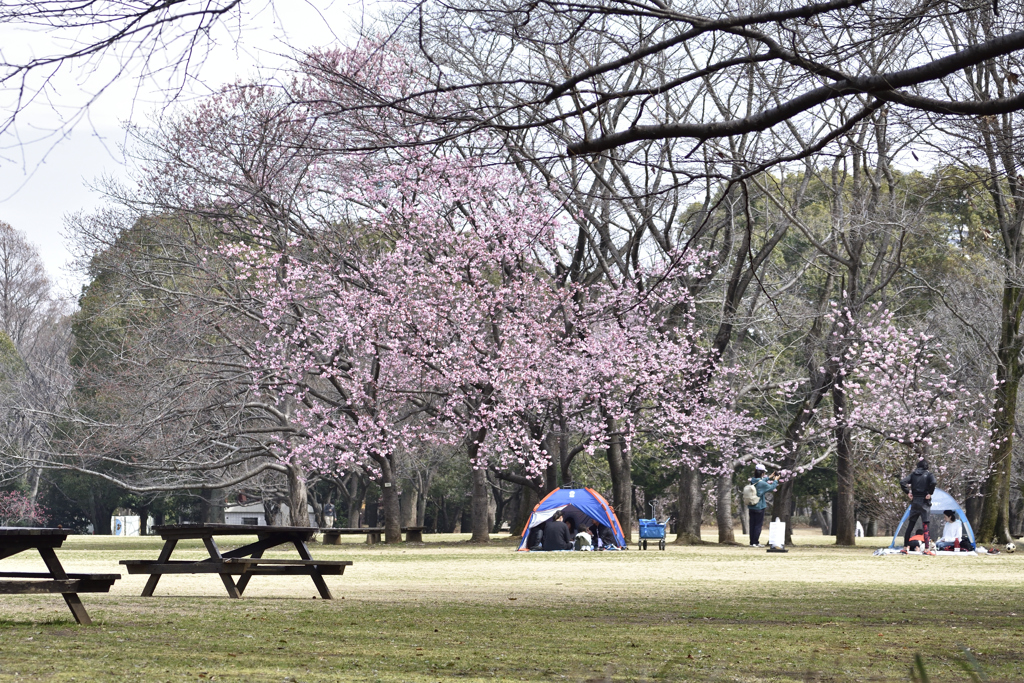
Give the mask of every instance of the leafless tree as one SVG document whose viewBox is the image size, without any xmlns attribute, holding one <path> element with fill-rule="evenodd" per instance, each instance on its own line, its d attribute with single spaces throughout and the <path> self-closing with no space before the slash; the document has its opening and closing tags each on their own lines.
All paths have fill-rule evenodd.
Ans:
<svg viewBox="0 0 1024 683">
<path fill-rule="evenodd" d="M 446 137 L 486 127 L 525 129 L 559 120 L 572 124 L 573 134 L 562 141 L 565 154 L 593 154 L 647 140 L 688 139 L 695 146 L 797 123 L 808 133 L 801 155 L 828 144 L 843 123 L 832 116 L 837 107 L 849 106 L 848 121 L 864 117 L 885 103 L 907 110 L 950 115 L 996 115 L 1017 110 L 1024 102 L 1024 94 L 954 96 L 946 90 L 949 77 L 990 60 L 1014 56 L 1024 48 L 1024 33 L 1010 21 L 991 22 L 982 39 L 963 44 L 946 34 L 947 17 L 1014 16 L 1017 6 L 978 0 L 967 5 L 910 0 L 882 5 L 861 0 L 730 5 L 702 0 L 670 4 L 658 0 L 630 3 L 549 1 L 543 2 L 411 2 L 400 21 L 401 31 L 415 34 L 435 85 L 420 96 L 380 102 L 444 123 Z M 5 129 L 30 101 L 48 95 L 51 76 L 60 69 L 114 56 L 119 68 L 102 79 L 100 88 L 140 67 L 144 75 L 164 67 L 187 72 L 201 55 L 211 28 L 221 24 L 237 27 L 239 39 L 244 41 L 238 0 L 204 3 L 185 0 L 75 3 L 64 0 L 30 0 L 6 3 L 0 13 L 0 28 L 44 29 L 57 38 L 56 49 L 41 55 L 15 53 L 8 47 L 0 61 L 0 82 L 13 98 Z M 699 106 L 679 111 L 675 103 L 703 103 L 701 92 L 710 81 L 716 88 L 757 80 L 756 108 L 741 115 L 727 115 Z M 486 60 L 491 69 L 469 80 L 459 69 L 449 69 L 448 49 L 462 44 Z M 556 47 L 573 56 L 562 75 L 535 68 L 534 54 Z M 439 93 L 487 92 L 472 107 L 456 110 L 437 106 Z M 602 128 L 599 116 L 608 108 L 631 111 L 630 123 L 614 129 Z M 916 56 L 914 61 L 876 72 L 876 56 L 882 52 Z M 764 160 L 779 160 L 788 151 L 770 145 L 757 150 Z M 523 121 L 509 123 L 508 112 L 525 111 Z M 599 41 L 603 47 L 596 56 L 589 48 Z M 506 85 L 491 99 L 494 84 Z"/>
<path fill-rule="evenodd" d="M 3 389 L 0 393 L 0 409 L 3 413 L 4 428 L 0 437 L 4 455 L 0 457 L 0 473 L 21 478 L 33 503 L 39 491 L 41 468 L 53 441 L 55 417 L 66 399 L 71 383 L 68 356 L 70 329 L 67 307 L 54 293 L 37 250 L 22 234 L 6 223 L 0 221 L 0 331 L 3 335 Z"/>
<path fill-rule="evenodd" d="M 57 106 L 63 110 L 61 131 L 67 133 L 85 118 L 90 106 L 117 81 L 135 80 L 137 90 L 149 82 L 162 87 L 173 96 L 199 68 L 211 47 L 210 31 L 221 24 L 228 31 L 241 29 L 231 18 L 240 19 L 241 0 L 202 2 L 194 0 L 170 0 L 162 2 L 139 0 L 77 3 L 64 0 L 17 0 L 0 4 L 0 92 L 5 112 L 0 118 L 0 138 L 12 134 L 20 140 L 17 124 L 30 105 Z M 75 101 L 62 84 L 63 78 L 77 78 L 84 87 L 72 89 L 81 96 Z"/>
<path fill-rule="evenodd" d="M 997 98 L 942 96 L 949 79 L 962 69 L 1024 49 L 1024 34 L 1011 25 L 995 24 L 985 39 L 965 46 L 948 39 L 944 26 L 948 14 L 975 16 L 994 11 L 991 2 L 952 6 L 946 3 L 904 2 L 882 6 L 860 0 L 730 6 L 715 2 L 662 3 L 657 0 L 626 5 L 598 2 L 463 3 L 455 2 L 412 3 L 402 19 L 409 32 L 421 35 L 419 46 L 426 60 L 434 65 L 434 87 L 425 98 L 393 103 L 446 123 L 450 135 L 481 127 L 510 128 L 504 117 L 510 110 L 528 110 L 532 116 L 515 127 L 531 128 L 558 120 L 572 124 L 574 134 L 563 141 L 565 154 L 595 154 L 649 140 L 690 140 L 690 150 L 754 132 L 781 131 L 796 124 L 803 137 L 803 150 L 773 144 L 760 147 L 756 156 L 764 162 L 777 161 L 794 152 L 807 155 L 827 145 L 847 122 L 859 120 L 886 103 L 905 109 L 952 115 L 991 115 L 1017 110 L 1024 102 L 1020 95 Z M 754 110 L 726 116 L 704 105 L 709 79 L 715 90 L 728 90 L 731 83 L 745 83 L 756 88 Z M 485 77 L 469 80 L 449 67 L 448 46 L 459 43 L 490 58 L 491 68 Z M 478 98 L 473 108 L 447 112 L 434 106 L 438 92 L 494 91 L 495 84 L 504 84 L 501 99 Z M 532 57 L 542 47 L 569 46 L 578 59 L 568 64 L 568 76 L 543 71 Z M 611 130 L 600 126 L 601 113 L 608 108 L 631 110 L 631 123 Z M 919 56 L 913 67 L 901 61 L 882 71 L 876 70 L 879 54 Z M 588 48 L 599 41 L 608 47 L 594 59 Z M 679 102 L 699 104 L 683 111 L 673 105 Z M 786 143 L 787 134 L 779 134 L 774 141 Z M 613 77 L 636 72 L 634 79 Z M 846 108 L 845 121 L 834 115 Z M 689 157 L 684 148 L 678 160 Z"/>
<path fill-rule="evenodd" d="M 292 524 L 307 526 L 307 477 L 302 467 L 271 447 L 272 436 L 291 431 L 287 406 L 255 393 L 245 351 L 256 333 L 244 314 L 245 290 L 231 287 L 222 262 L 208 258 L 215 234 L 199 220 L 190 223 L 187 217 L 143 219 L 129 212 L 108 211 L 76 218 L 69 224 L 88 259 L 92 282 L 81 300 L 81 312 L 77 315 L 74 356 L 78 373 L 75 411 L 64 418 L 75 428 L 68 430 L 69 454 L 54 466 L 90 473 L 137 492 L 169 491 L 192 488 L 227 488 L 243 484 L 268 488 L 251 479 L 267 471 L 285 477 Z"/>
</svg>

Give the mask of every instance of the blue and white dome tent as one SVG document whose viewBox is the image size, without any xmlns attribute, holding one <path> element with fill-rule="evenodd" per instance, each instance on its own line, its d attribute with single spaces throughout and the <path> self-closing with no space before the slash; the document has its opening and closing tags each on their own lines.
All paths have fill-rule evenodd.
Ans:
<svg viewBox="0 0 1024 683">
<path fill-rule="evenodd" d="M 589 488 L 559 488 L 550 493 L 536 505 L 523 531 L 518 551 L 529 551 L 527 545 L 531 529 L 546 522 L 559 510 L 571 505 L 578 509 L 586 516 L 611 529 L 617 545 L 624 548 L 626 544 L 619 521 L 611 507 L 603 496 Z"/>
<path fill-rule="evenodd" d="M 952 510 L 956 512 L 972 545 L 976 544 L 974 533 L 965 513 L 957 501 L 949 494 L 943 490 L 936 488 L 932 495 L 930 512 L 932 516 L 939 515 L 940 517 L 945 510 Z M 890 548 L 902 548 L 902 532 L 910 514 L 910 507 L 909 505 L 897 526 Z M 941 529 L 934 532 L 930 529 L 930 535 L 934 538 L 941 536 Z"/>
</svg>

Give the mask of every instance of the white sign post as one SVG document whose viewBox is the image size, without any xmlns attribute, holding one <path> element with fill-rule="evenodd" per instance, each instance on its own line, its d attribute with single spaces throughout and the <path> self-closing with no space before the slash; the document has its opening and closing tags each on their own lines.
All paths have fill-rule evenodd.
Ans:
<svg viewBox="0 0 1024 683">
<path fill-rule="evenodd" d="M 140 516 L 111 516 L 111 532 L 113 536 L 140 536 Z"/>
<path fill-rule="evenodd" d="M 778 518 L 769 524 L 768 545 L 769 545 L 768 552 L 788 552 L 785 548 L 785 536 L 786 524 Z"/>
</svg>

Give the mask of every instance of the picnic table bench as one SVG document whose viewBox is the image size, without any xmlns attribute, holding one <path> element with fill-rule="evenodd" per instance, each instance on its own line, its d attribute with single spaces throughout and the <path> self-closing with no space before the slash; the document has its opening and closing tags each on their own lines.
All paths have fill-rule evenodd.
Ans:
<svg viewBox="0 0 1024 683">
<path fill-rule="evenodd" d="M 362 527 L 334 528 L 321 528 L 320 531 L 323 535 L 323 544 L 328 545 L 339 545 L 341 535 L 359 535 L 366 534 L 367 538 L 366 543 L 370 545 L 381 542 L 381 537 L 385 530 L 384 527 Z M 401 527 L 402 532 L 406 534 L 405 542 L 423 543 L 422 533 L 426 527 L 420 526 Z"/>
<path fill-rule="evenodd" d="M 215 524 L 158 525 L 152 529 L 166 541 L 157 560 L 123 560 L 119 563 L 126 566 L 129 574 L 148 574 L 149 578 L 142 592 L 143 597 L 152 596 L 161 576 L 165 574 L 219 574 L 230 598 L 240 598 L 253 575 L 287 576 L 298 575 L 309 575 L 323 599 L 333 599 L 323 575 L 341 575 L 352 562 L 313 560 L 306 543 L 317 533 L 317 528 Z M 178 540 L 201 539 L 210 557 L 200 560 L 170 560 Z M 214 536 L 236 536 L 256 534 L 258 541 L 221 553 Z M 291 544 L 299 554 L 299 559 L 263 559 L 262 554 L 272 548 Z"/>
<path fill-rule="evenodd" d="M 60 547 L 69 534 L 68 530 L 53 528 L 34 528 L 0 527 L 0 560 L 33 548 L 37 550 L 47 568 L 48 572 L 0 572 L 0 594 L 24 594 L 61 593 L 77 623 L 88 626 L 92 622 L 77 594 L 90 592 L 108 592 L 116 580 L 121 578 L 121 574 L 100 574 L 66 573 L 53 549 Z"/>
</svg>

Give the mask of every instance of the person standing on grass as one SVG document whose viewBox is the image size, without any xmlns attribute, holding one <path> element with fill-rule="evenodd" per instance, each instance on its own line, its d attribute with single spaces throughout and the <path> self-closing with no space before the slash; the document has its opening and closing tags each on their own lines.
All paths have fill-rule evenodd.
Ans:
<svg viewBox="0 0 1024 683">
<path fill-rule="evenodd" d="M 911 502 L 911 508 L 906 530 L 904 547 L 902 553 L 906 554 L 909 550 L 911 536 L 919 517 L 922 521 L 924 544 L 924 549 L 926 553 L 930 552 L 929 526 L 930 516 L 930 502 L 937 483 L 935 477 L 928 469 L 928 461 L 922 457 L 917 463 L 916 469 L 900 481 L 901 488 Z"/>
<path fill-rule="evenodd" d="M 778 485 L 778 481 L 768 477 L 766 467 L 760 463 L 755 466 L 755 476 L 750 479 L 750 483 L 755 486 L 758 497 L 756 504 L 748 505 L 749 521 L 749 537 L 751 547 L 762 547 L 759 540 L 763 525 L 764 517 L 767 504 L 765 497 L 766 493 L 775 490 Z"/>
</svg>

